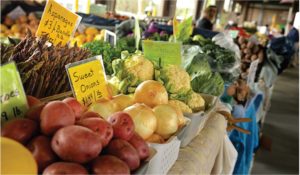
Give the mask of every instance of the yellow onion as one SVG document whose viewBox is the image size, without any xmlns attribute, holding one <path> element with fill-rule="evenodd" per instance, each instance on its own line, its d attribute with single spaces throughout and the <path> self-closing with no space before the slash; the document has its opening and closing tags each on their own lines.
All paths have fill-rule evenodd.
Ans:
<svg viewBox="0 0 300 175">
<path fill-rule="evenodd" d="M 161 136 L 169 136 L 173 134 L 177 131 L 179 123 L 177 114 L 175 109 L 171 106 L 167 104 L 163 104 L 165 105 L 159 105 L 154 108 L 153 109 L 154 112 L 157 119 L 157 127 L 155 132 Z"/>
<path fill-rule="evenodd" d="M 147 106 L 143 104 L 137 103 L 137 104 L 130 106 L 123 111 L 127 113 L 132 117 L 135 125 L 135 131 L 145 140 L 151 136 L 154 132 L 156 130 L 157 124 L 157 120 L 153 111 Z"/>
<path fill-rule="evenodd" d="M 114 113 L 120 111 L 121 111 L 119 105 L 111 100 L 105 99 L 104 98 L 94 103 L 89 107 L 89 111 L 95 112 L 97 113 L 104 118 L 107 119 Z"/>
<path fill-rule="evenodd" d="M 184 117 L 183 113 L 180 108 L 176 105 L 170 104 L 169 102 L 169 105 L 173 107 L 175 110 L 176 111 L 179 123 L 178 122 L 179 128 L 180 128 L 185 125 L 186 121 L 186 119 Z"/>
<path fill-rule="evenodd" d="M 152 80 L 147 80 L 140 84 L 135 91 L 134 96 L 134 98 L 135 102 L 139 103 L 143 103 L 152 108 L 156 106 L 157 105 L 163 104 L 167 104 L 168 102 L 168 95 L 166 90 L 164 86 L 160 83 L 156 81 Z"/>
<path fill-rule="evenodd" d="M 112 100 L 112 102 L 113 102 L 119 105 L 121 111 L 122 110 L 123 110 L 129 106 L 133 105 L 134 104 L 133 97 L 129 95 L 119 94 L 121 95 L 114 96 Z"/>
<path fill-rule="evenodd" d="M 145 141 L 152 143 L 164 143 L 164 141 L 163 137 L 160 136 L 160 135 L 153 133 L 155 134 L 153 134 Z"/>
</svg>

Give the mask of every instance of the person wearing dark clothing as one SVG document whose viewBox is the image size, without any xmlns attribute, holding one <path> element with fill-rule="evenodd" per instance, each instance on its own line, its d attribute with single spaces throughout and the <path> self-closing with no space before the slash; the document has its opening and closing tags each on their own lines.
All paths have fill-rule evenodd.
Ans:
<svg viewBox="0 0 300 175">
<path fill-rule="evenodd" d="M 213 25 L 210 20 L 206 18 L 202 18 L 202 19 L 197 21 L 196 27 L 199 28 L 210 30 L 214 29 L 213 28 Z"/>
<path fill-rule="evenodd" d="M 217 10 L 215 6 L 209 6 L 209 7 L 205 9 L 204 13 L 203 18 L 197 20 L 196 24 L 196 28 L 199 28 L 209 30 L 213 30 L 213 25 L 212 21 L 213 21 L 216 15 Z"/>
</svg>

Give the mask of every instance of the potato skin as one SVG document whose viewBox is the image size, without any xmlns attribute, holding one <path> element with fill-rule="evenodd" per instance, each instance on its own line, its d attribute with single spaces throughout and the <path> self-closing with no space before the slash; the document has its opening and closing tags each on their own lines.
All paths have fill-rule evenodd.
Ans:
<svg viewBox="0 0 300 175">
<path fill-rule="evenodd" d="M 130 170 L 128 166 L 125 162 L 118 158 L 114 156 L 110 155 L 105 155 L 98 157 L 92 161 L 92 173 L 98 175 L 106 174 L 110 175 L 115 174 L 129 175 L 130 174 Z"/>
<path fill-rule="evenodd" d="M 112 139 L 113 135 L 113 129 L 111 125 L 106 121 L 100 118 L 85 118 L 87 119 L 83 119 L 77 122 L 77 125 L 83 126 L 88 128 L 95 132 L 100 138 L 101 140 L 102 146 L 105 147 L 109 142 Z"/>
<path fill-rule="evenodd" d="M 26 96 L 29 107 L 33 107 L 35 105 L 42 103 L 38 98 L 28 95 Z"/>
<path fill-rule="evenodd" d="M 4 125 L 1 129 L 1 136 L 10 138 L 19 142 L 23 144 L 26 144 L 34 135 L 38 133 L 38 124 L 32 120 L 28 119 L 17 119 L 10 121 Z"/>
<path fill-rule="evenodd" d="M 47 104 L 43 109 L 40 116 L 41 122 L 40 124 L 41 128 L 43 134 L 48 135 L 52 135 L 59 129 L 65 126 L 72 125 L 75 123 L 75 115 L 71 108 L 66 103 L 59 101 L 52 101 Z"/>
<path fill-rule="evenodd" d="M 129 141 L 129 142 L 137 151 L 139 155 L 140 160 L 143 160 L 149 157 L 150 151 L 149 152 L 149 147 L 142 137 L 136 133 L 134 133 L 134 134 Z"/>
<path fill-rule="evenodd" d="M 51 147 L 51 143 L 49 138 L 45 136 L 41 135 L 39 135 L 31 140 L 27 145 L 27 148 L 30 150 L 34 157 L 38 165 L 39 172 L 41 172 L 49 165 L 54 162 L 57 158 Z"/>
<path fill-rule="evenodd" d="M 88 118 L 102 118 L 103 119 L 102 115 L 101 117 L 100 114 L 96 113 L 97 112 L 88 111 L 84 113 L 83 113 L 80 119 L 81 120 Z"/>
<path fill-rule="evenodd" d="M 77 120 L 80 119 L 80 118 L 83 113 L 85 109 L 84 106 L 79 103 L 76 99 L 72 97 L 69 97 L 65 99 L 64 98 L 63 102 L 69 105 L 72 109 L 75 115 L 75 119 Z"/>
<path fill-rule="evenodd" d="M 140 166 L 140 162 L 139 155 L 137 151 L 131 144 L 124 140 L 120 139 L 115 139 L 111 141 L 107 147 L 107 152 L 109 155 L 113 155 L 119 158 L 125 162 L 129 167 L 131 171 L 135 170 L 136 169 Z"/>
<path fill-rule="evenodd" d="M 51 144 L 52 148 L 57 155 L 63 160 L 68 161 L 79 163 L 86 163 L 91 160 L 97 157 L 100 153 L 102 149 L 102 146 L 100 138 L 91 130 L 85 127 L 81 126 L 71 125 L 73 126 L 68 126 L 60 129 L 56 132 L 52 139 Z"/>
<path fill-rule="evenodd" d="M 45 103 L 41 103 L 33 106 L 26 112 L 25 117 L 32 120 L 39 122 L 40 120 L 40 116 L 43 109 L 46 104 Z"/>
<path fill-rule="evenodd" d="M 43 171 L 43 175 L 53 175 L 70 174 L 79 174 L 83 175 L 84 174 L 88 174 L 87 170 L 81 165 L 76 163 L 66 162 L 56 162 L 50 165 Z"/>
<path fill-rule="evenodd" d="M 122 139 L 127 141 L 131 138 L 134 133 L 135 128 L 134 127 L 134 123 L 130 115 L 124 112 L 118 112 L 116 113 L 115 113 L 111 116 L 110 116 L 108 120 L 111 124 L 113 128 L 114 136 L 112 137 Z"/>
</svg>

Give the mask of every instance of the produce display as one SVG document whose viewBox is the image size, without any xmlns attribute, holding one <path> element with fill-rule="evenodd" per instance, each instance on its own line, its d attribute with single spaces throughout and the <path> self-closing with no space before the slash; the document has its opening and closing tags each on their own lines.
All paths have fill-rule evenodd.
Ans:
<svg viewBox="0 0 300 175">
<path fill-rule="evenodd" d="M 236 61 L 235 57 L 235 53 L 216 44 L 210 39 L 206 39 L 204 38 L 200 35 L 195 35 L 192 40 L 193 40 L 192 43 L 196 43 L 200 46 L 202 51 L 207 55 L 208 55 L 210 59 L 208 59 L 209 62 L 213 70 L 218 71 L 226 69 L 233 67 Z"/>
<path fill-rule="evenodd" d="M 115 96 L 109 100 L 104 99 L 97 102 L 91 105 L 88 110 L 97 113 L 110 121 L 114 128 L 114 122 L 119 122 L 113 117 L 116 112 L 124 111 L 132 118 L 135 128 L 135 132 L 143 139 L 150 142 L 157 142 L 157 140 L 152 140 L 151 137 L 158 137 L 160 138 L 158 143 L 163 143 L 167 140 L 186 124 L 186 121 L 183 115 L 182 111 L 179 106 L 168 104 L 168 94 L 166 89 L 160 82 L 152 80 L 147 80 L 138 85 L 133 95 L 126 95 L 122 94 Z M 131 132 L 130 131 L 134 128 L 126 128 L 119 133 L 117 132 L 113 132 L 118 136 L 114 136 L 125 140 L 130 137 Z M 131 121 L 127 121 L 126 123 L 131 123 Z"/>
<path fill-rule="evenodd" d="M 190 75 L 182 68 L 180 66 L 170 65 L 162 66 L 148 60 L 144 56 L 141 52 L 130 54 L 127 52 L 122 52 L 122 59 L 115 59 L 112 63 L 113 71 L 114 71 L 113 75 L 109 81 L 110 86 L 112 90 L 115 94 L 121 93 L 126 94 L 136 93 L 147 94 L 148 90 L 154 89 L 158 92 L 162 92 L 161 95 L 163 95 L 158 98 L 151 94 L 146 98 L 149 102 L 145 104 L 151 107 L 156 106 L 155 101 L 158 100 L 166 101 L 167 97 L 171 100 L 178 100 L 182 102 L 187 105 L 188 110 L 184 109 L 181 111 L 192 111 L 194 112 L 203 111 L 205 107 L 205 102 L 202 97 L 193 90 L 191 84 L 192 83 Z M 157 83 L 150 83 L 146 80 L 155 80 L 161 83 L 161 85 L 157 85 Z M 145 80 L 150 85 L 145 86 Z M 137 97 L 144 101 L 143 97 Z M 161 91 L 165 88 L 166 92 Z M 183 105 L 177 105 L 180 107 Z"/>
<path fill-rule="evenodd" d="M 247 101 L 250 94 L 250 90 L 249 86 L 248 86 L 246 81 L 242 79 L 239 79 L 227 88 L 226 92 L 227 96 L 227 98 L 230 97 L 228 98 L 230 99 L 225 99 L 226 102 L 231 103 L 232 103 L 232 100 L 238 104 L 240 104 L 245 105 Z"/>
<path fill-rule="evenodd" d="M 33 155 L 38 165 L 38 172 L 44 174 L 55 174 L 59 173 L 72 174 L 129 174 L 137 170 L 150 155 L 149 147 L 145 141 L 139 134 L 135 132 L 135 123 L 129 114 L 122 112 L 113 113 L 106 120 L 96 113 L 88 111 L 74 98 L 69 97 L 61 101 L 53 101 L 44 103 L 33 97 L 29 96 L 30 109 L 26 115 L 26 118 L 12 120 L 5 124 L 1 129 L 1 136 L 13 139 L 24 145 Z M 35 104 L 31 103 L 35 99 Z"/>
<path fill-rule="evenodd" d="M 100 30 L 94 27 L 86 27 L 83 32 L 81 32 L 77 30 L 74 35 L 70 42 L 71 46 L 74 46 L 75 44 L 80 47 L 85 43 L 90 42 L 94 40 L 104 40 L 104 31 L 106 30 Z"/>
<path fill-rule="evenodd" d="M 26 36 L 23 40 L 18 43 L 12 43 L 11 45 L 1 44 L 1 63 L 3 64 L 10 61 L 15 61 L 19 71 L 24 87 L 25 91 L 27 95 L 31 95 L 40 98 L 45 97 L 65 92 L 70 90 L 67 74 L 65 70 L 65 65 L 74 62 L 82 60 L 90 57 L 89 51 L 77 47 L 59 46 L 55 46 L 47 44 L 47 38 L 46 36 L 39 38 L 34 37 L 29 31 Z"/>
<path fill-rule="evenodd" d="M 216 96 L 218 96 L 222 94 L 224 89 L 224 82 L 222 78 L 218 72 L 212 72 L 210 65 L 208 62 L 209 59 L 207 55 L 203 53 L 199 53 L 193 57 L 189 60 L 186 61 L 184 67 L 191 77 L 191 84 L 192 88 L 195 92 L 209 94 Z"/>
<path fill-rule="evenodd" d="M 39 23 L 40 20 L 36 17 L 35 13 L 29 13 L 28 15 L 20 16 L 15 20 L 14 20 L 7 16 L 5 16 L 5 18 L 2 24 L 1 25 L 1 30 L 0 36 L 3 37 L 8 37 L 6 36 L 17 38 L 23 38 L 26 36 L 26 32 L 28 28 L 32 33 L 36 33 Z"/>
<path fill-rule="evenodd" d="M 238 40 L 238 44 L 240 48 L 241 52 L 241 62 L 242 60 L 241 67 L 241 72 L 242 70 L 241 78 L 246 79 L 249 72 L 249 70 L 251 62 L 256 61 L 254 60 L 259 60 L 259 64 L 262 64 L 264 60 L 265 55 L 264 51 L 264 47 L 261 45 L 249 40 L 242 37 L 239 37 Z"/>
<path fill-rule="evenodd" d="M 135 39 L 132 37 L 125 37 L 127 38 L 122 38 L 118 40 L 117 39 L 116 47 L 111 46 L 110 43 L 104 41 L 98 40 L 95 38 L 96 40 L 91 42 L 85 43 L 82 47 L 90 51 L 92 55 L 92 56 L 101 55 L 102 55 L 103 60 L 105 69 L 107 75 L 109 75 L 113 74 L 112 61 L 117 58 L 120 58 L 121 56 L 121 51 L 126 50 L 128 50 L 130 54 L 131 53 L 135 52 L 136 48 L 135 47 Z"/>
</svg>

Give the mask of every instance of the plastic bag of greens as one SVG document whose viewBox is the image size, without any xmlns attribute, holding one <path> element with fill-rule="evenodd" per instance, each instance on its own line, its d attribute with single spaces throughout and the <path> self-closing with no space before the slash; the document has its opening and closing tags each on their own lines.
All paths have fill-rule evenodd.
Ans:
<svg viewBox="0 0 300 175">
<path fill-rule="evenodd" d="M 202 52 L 201 48 L 197 45 L 183 45 L 182 48 L 181 52 L 182 58 L 183 67 L 187 62 L 190 62 L 192 58 L 198 54 L 198 53 L 202 53 Z"/>
<path fill-rule="evenodd" d="M 240 55 L 240 50 L 238 46 L 236 45 L 231 37 L 227 32 L 227 34 L 225 33 L 220 33 L 218 34 L 212 38 L 212 41 L 216 44 L 226 49 L 230 50 L 235 53 L 235 56 L 236 60 L 240 60 L 241 56 Z"/>
</svg>

